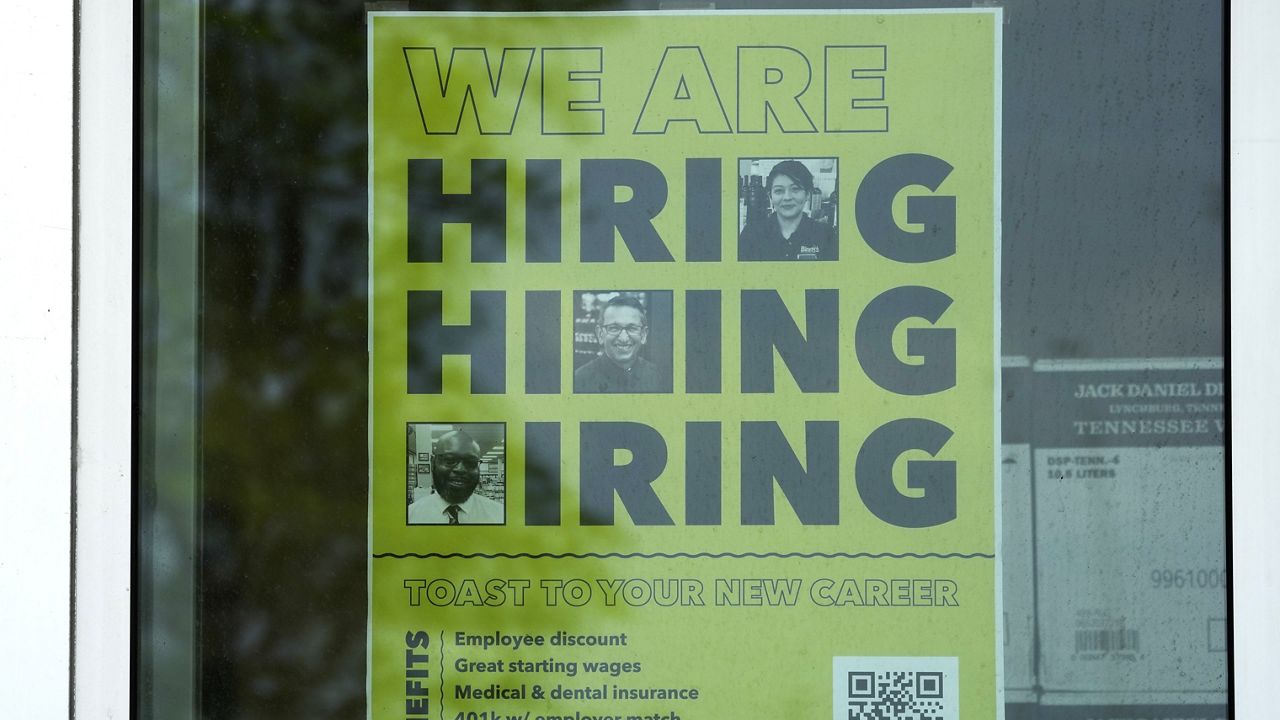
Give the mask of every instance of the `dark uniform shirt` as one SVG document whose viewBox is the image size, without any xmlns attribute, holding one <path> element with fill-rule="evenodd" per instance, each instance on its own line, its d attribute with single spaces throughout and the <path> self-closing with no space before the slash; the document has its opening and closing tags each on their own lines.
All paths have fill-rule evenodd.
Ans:
<svg viewBox="0 0 1280 720">
<path fill-rule="evenodd" d="M 602 355 L 595 358 L 574 372 L 574 391 L 580 393 L 648 393 L 669 391 L 670 387 L 664 387 L 657 365 L 639 356 L 628 371 L 607 357 Z"/>
<path fill-rule="evenodd" d="M 739 247 L 739 259 L 746 261 L 795 260 L 838 260 L 838 246 L 835 229 L 831 226 L 803 215 L 798 226 L 789 238 L 784 238 L 775 215 L 770 215 L 762 221 L 747 224 L 741 233 Z"/>
</svg>

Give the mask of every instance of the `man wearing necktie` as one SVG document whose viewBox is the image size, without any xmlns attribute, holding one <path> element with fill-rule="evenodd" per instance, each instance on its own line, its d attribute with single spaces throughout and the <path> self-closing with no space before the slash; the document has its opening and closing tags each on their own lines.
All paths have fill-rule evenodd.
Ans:
<svg viewBox="0 0 1280 720">
<path fill-rule="evenodd" d="M 503 505 L 491 499 L 474 493 L 480 481 L 479 467 L 481 452 L 478 444 L 466 431 L 454 430 L 438 438 L 434 444 L 431 461 L 433 492 L 415 500 L 409 507 L 408 524 L 505 524 L 505 514 Z"/>
</svg>

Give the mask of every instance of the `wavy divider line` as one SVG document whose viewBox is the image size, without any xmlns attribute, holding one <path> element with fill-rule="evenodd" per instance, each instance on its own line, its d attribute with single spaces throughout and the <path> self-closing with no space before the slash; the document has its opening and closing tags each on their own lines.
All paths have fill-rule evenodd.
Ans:
<svg viewBox="0 0 1280 720">
<path fill-rule="evenodd" d="M 924 559 L 928 558 L 945 559 L 973 559 L 977 558 L 994 559 L 994 553 L 865 553 L 824 553 L 820 552 L 800 553 L 755 552 L 735 553 L 689 553 L 685 552 L 667 553 L 497 553 L 372 553 L 372 558 L 465 559 L 699 559 L 703 558 L 718 559 L 722 558 L 737 559 L 858 559 L 905 558 Z"/>
</svg>

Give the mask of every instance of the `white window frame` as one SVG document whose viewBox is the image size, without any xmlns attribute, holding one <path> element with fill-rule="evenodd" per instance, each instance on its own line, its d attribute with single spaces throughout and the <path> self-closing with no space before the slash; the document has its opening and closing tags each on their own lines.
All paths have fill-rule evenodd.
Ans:
<svg viewBox="0 0 1280 720">
<path fill-rule="evenodd" d="M 75 533 L 73 630 L 72 709 L 76 718 L 125 718 L 130 716 L 132 627 L 131 618 L 132 484 L 132 373 L 134 153 L 134 16 L 132 3 L 108 0 L 82 0 L 79 4 L 78 116 L 76 120 L 79 150 L 78 185 L 76 336 L 75 359 L 78 369 L 74 408 L 77 423 L 74 512 Z"/>
<path fill-rule="evenodd" d="M 1230 308 L 1234 321 L 1230 323 L 1230 464 L 1232 529 L 1234 625 L 1233 670 L 1235 718 L 1273 718 L 1276 714 L 1275 682 L 1280 676 L 1280 503 L 1280 473 L 1275 456 L 1280 428 L 1280 367 L 1275 354 L 1275 323 L 1280 317 L 1280 245 L 1277 234 L 1280 223 L 1280 153 L 1280 87 L 1273 72 L 1280 62 L 1274 39 L 1280 28 L 1280 4 L 1269 0 L 1230 1 L 1230 236 L 1228 240 L 1231 279 Z"/>
</svg>

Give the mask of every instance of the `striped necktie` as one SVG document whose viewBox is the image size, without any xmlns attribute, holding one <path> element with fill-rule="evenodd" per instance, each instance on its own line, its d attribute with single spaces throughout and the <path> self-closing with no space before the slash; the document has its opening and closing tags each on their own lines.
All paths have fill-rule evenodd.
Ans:
<svg viewBox="0 0 1280 720">
<path fill-rule="evenodd" d="M 457 504 L 452 504 L 447 507 L 445 511 L 449 518 L 449 523 L 447 524 L 454 525 L 459 524 L 459 512 L 460 508 Z"/>
</svg>

